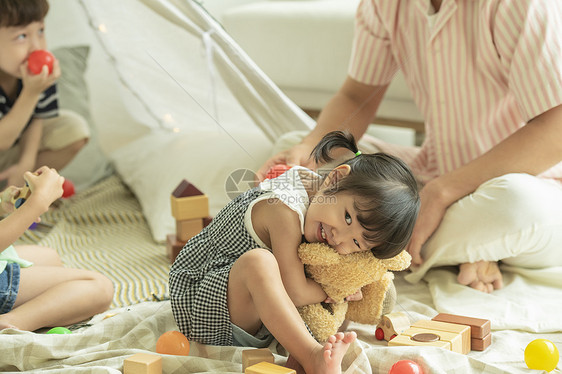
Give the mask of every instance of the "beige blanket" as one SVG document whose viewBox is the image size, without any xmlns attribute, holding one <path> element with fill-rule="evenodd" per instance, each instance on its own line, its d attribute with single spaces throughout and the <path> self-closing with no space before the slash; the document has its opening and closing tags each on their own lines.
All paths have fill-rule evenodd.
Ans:
<svg viewBox="0 0 562 374">
<path fill-rule="evenodd" d="M 177 329 L 171 313 L 169 301 L 153 302 L 153 294 L 160 298 L 166 294 L 168 264 L 164 247 L 152 241 L 136 200 L 115 175 L 68 201 L 63 201 L 44 217 L 44 221 L 55 225 L 49 232 L 41 231 L 29 232 L 23 241 L 36 241 L 58 249 L 67 265 L 96 269 L 112 278 L 116 286 L 114 309 L 94 317 L 88 327 L 79 328 L 69 335 L 55 335 L 9 330 L 0 331 L 0 372 L 33 371 L 53 373 L 120 373 L 126 357 L 138 352 L 154 353 L 157 338 L 164 332 Z M 562 294 L 559 281 L 561 269 L 528 272 L 506 268 L 506 288 L 489 296 L 455 284 L 455 269 L 430 270 L 425 281 L 412 285 L 403 280 L 403 274 L 397 274 L 396 283 L 398 295 L 395 311 L 406 311 L 412 321 L 431 318 L 439 311 L 483 317 L 492 320 L 493 344 L 485 351 L 462 355 L 437 348 L 389 347 L 375 339 L 373 326 L 352 324 L 350 328 L 358 332 L 359 339 L 346 355 L 343 367 L 345 373 L 387 373 L 395 362 L 402 359 L 416 360 L 423 368 L 425 373 L 528 373 L 522 353 L 530 341 L 537 338 L 548 338 L 562 348 L 562 323 L 560 313 Z M 241 373 L 241 354 L 244 348 L 207 346 L 192 343 L 189 357 L 163 355 L 164 373 Z M 286 362 L 286 351 L 275 342 L 269 348 L 275 353 L 277 364 Z"/>
</svg>

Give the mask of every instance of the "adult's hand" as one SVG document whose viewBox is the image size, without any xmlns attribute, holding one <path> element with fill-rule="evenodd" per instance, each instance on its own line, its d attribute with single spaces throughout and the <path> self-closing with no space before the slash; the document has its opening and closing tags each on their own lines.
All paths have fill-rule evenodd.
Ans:
<svg viewBox="0 0 562 374">
<path fill-rule="evenodd" d="M 317 166 L 313 159 L 309 157 L 314 146 L 304 142 L 299 144 L 298 144 L 287 150 L 281 152 L 273 156 L 264 163 L 257 173 L 258 181 L 263 181 L 270 168 L 278 164 L 285 164 L 289 166 L 301 165 L 310 169 L 314 170 Z"/>
<path fill-rule="evenodd" d="M 445 214 L 447 209 L 452 202 L 447 199 L 439 179 L 436 179 L 427 183 L 420 192 L 420 198 L 421 204 L 418 216 L 407 250 L 412 257 L 412 265 L 420 265 L 424 262 L 421 256 L 421 248 L 430 237 L 438 228 Z"/>
</svg>

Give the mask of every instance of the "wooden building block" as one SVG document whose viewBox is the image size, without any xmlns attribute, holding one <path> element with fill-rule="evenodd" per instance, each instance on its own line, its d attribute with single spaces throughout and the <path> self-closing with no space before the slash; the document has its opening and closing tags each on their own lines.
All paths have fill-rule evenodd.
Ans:
<svg viewBox="0 0 562 374">
<path fill-rule="evenodd" d="M 472 338 L 471 341 L 471 349 L 475 351 L 483 351 L 491 345 L 491 333 L 489 333 L 489 334 L 482 338 Z"/>
<path fill-rule="evenodd" d="M 213 218 L 210 216 L 203 218 L 203 227 L 205 227 L 210 224 Z"/>
<path fill-rule="evenodd" d="M 466 325 L 471 327 L 471 337 L 480 339 L 488 335 L 491 331 L 491 324 L 489 320 L 485 319 L 476 318 L 456 315 L 444 313 L 437 314 L 432 320 L 450 323 Z"/>
<path fill-rule="evenodd" d="M 207 195 L 201 195 L 186 197 L 182 197 L 178 198 L 171 194 L 171 206 L 172 214 L 177 221 L 189 220 L 196 218 L 204 218 L 209 216 L 209 203 Z"/>
<path fill-rule="evenodd" d="M 424 328 L 413 327 L 404 331 L 400 336 L 408 336 L 412 339 L 416 337 L 416 335 L 421 334 L 431 334 L 439 337 L 439 341 L 449 342 L 450 344 L 449 350 L 459 353 L 465 354 L 469 352 L 471 348 L 463 347 L 462 335 L 458 333 L 454 332 L 441 331 Z"/>
<path fill-rule="evenodd" d="M 203 193 L 191 183 L 184 179 L 180 183 L 175 189 L 172 193 L 172 195 L 178 198 L 191 196 L 202 195 L 203 195 Z"/>
<path fill-rule="evenodd" d="M 296 374 L 295 370 L 280 366 L 267 362 L 262 362 L 251 366 L 245 369 L 245 374 Z"/>
<path fill-rule="evenodd" d="M 261 362 L 265 362 L 274 363 L 274 357 L 271 351 L 267 348 L 260 349 L 247 349 L 242 352 L 242 366 L 244 371 L 249 367 Z"/>
<path fill-rule="evenodd" d="M 197 218 L 189 220 L 176 221 L 176 232 L 177 240 L 184 242 L 186 242 L 194 236 L 198 234 L 203 228 L 203 218 Z"/>
<path fill-rule="evenodd" d="M 168 234 L 170 235 L 167 235 L 167 242 L 166 247 L 167 251 L 167 255 L 171 263 L 173 263 L 175 259 L 184 246 L 185 242 L 182 242 L 177 239 L 176 235 L 172 234 Z"/>
<path fill-rule="evenodd" d="M 444 349 L 451 350 L 451 343 L 447 341 L 442 341 L 440 340 L 432 342 L 421 342 L 412 340 L 410 336 L 402 335 L 398 335 L 392 339 L 388 342 L 388 346 L 428 346 L 439 347 Z"/>
<path fill-rule="evenodd" d="M 459 334 L 462 336 L 462 353 L 466 354 L 471 350 L 471 346 L 470 327 L 465 325 L 455 324 L 437 321 L 429 320 L 420 320 L 411 325 L 413 327 L 424 328 L 430 330 L 442 331 L 447 332 L 451 332 Z"/>
<path fill-rule="evenodd" d="M 15 208 L 19 208 L 30 196 L 31 195 L 31 191 L 29 187 L 26 182 L 25 187 L 22 187 L 17 196 L 13 197 L 12 196 L 11 202 L 14 206 Z"/>
<path fill-rule="evenodd" d="M 162 374 L 162 357 L 158 355 L 143 353 L 137 353 L 124 360 L 123 371 L 124 374 Z"/>
</svg>

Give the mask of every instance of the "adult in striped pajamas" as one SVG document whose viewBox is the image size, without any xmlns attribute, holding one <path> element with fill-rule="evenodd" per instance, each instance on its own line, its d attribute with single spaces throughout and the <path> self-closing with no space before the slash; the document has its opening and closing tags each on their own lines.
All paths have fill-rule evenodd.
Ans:
<svg viewBox="0 0 562 374">
<path fill-rule="evenodd" d="M 375 148 L 399 156 L 408 163 L 421 183 L 421 209 L 408 250 L 413 257 L 413 280 L 419 280 L 430 267 L 442 265 L 459 265 L 458 282 L 486 292 L 502 287 L 502 277 L 498 261 L 508 265 L 535 268 L 562 265 L 562 65 L 562 2 L 549 0 L 362 0 L 357 10 L 354 43 L 347 77 L 343 85 L 322 111 L 313 130 L 293 143 L 292 147 L 273 156 L 260 168 L 259 175 L 276 163 L 298 164 L 312 168 L 316 166 L 309 157 L 310 151 L 324 133 L 338 129 L 347 129 L 362 140 L 360 144 L 369 151 Z M 421 147 L 404 147 L 388 144 L 364 134 L 374 117 L 392 77 L 398 70 L 402 71 L 413 97 L 425 120 L 425 139 Z"/>
</svg>

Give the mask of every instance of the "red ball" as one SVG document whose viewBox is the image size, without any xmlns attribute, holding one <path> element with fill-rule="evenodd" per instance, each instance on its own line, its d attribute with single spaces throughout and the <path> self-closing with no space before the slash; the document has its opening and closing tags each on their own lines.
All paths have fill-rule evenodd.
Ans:
<svg viewBox="0 0 562 374">
<path fill-rule="evenodd" d="M 178 355 L 189 356 L 190 345 L 189 341 L 181 332 L 177 331 L 168 331 L 161 335 L 157 341 L 156 346 L 156 352 L 161 354 Z"/>
<path fill-rule="evenodd" d="M 409 360 L 400 360 L 393 365 L 390 370 L 388 374 L 423 374 L 423 370 L 416 362 Z"/>
<path fill-rule="evenodd" d="M 41 73 L 43 66 L 47 64 L 48 68 L 49 74 L 51 74 L 53 70 L 53 66 L 55 58 L 49 51 L 45 50 L 35 50 L 29 55 L 28 60 L 28 69 L 32 75 L 36 75 Z"/>
<path fill-rule="evenodd" d="M 62 198 L 67 198 L 75 194 L 75 188 L 73 184 L 70 180 L 66 179 L 65 180 L 62 185 L 63 191 Z"/>
<path fill-rule="evenodd" d="M 277 164 L 270 168 L 266 175 L 266 179 L 271 179 L 279 177 L 281 175 L 291 168 L 292 167 L 285 164 Z"/>
</svg>

